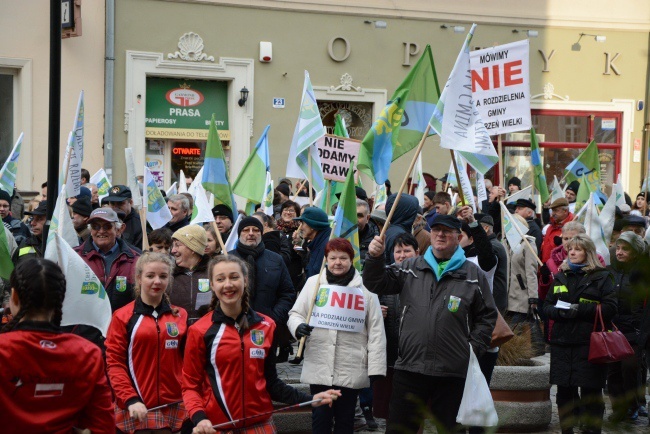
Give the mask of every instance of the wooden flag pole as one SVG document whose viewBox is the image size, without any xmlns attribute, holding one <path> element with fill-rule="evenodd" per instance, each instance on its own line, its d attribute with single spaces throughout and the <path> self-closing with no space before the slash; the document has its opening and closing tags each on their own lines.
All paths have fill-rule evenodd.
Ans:
<svg viewBox="0 0 650 434">
<path fill-rule="evenodd" d="M 324 255 L 322 262 L 318 275 L 316 282 L 315 291 L 314 296 L 311 302 L 305 322 L 309 324 L 318 295 L 321 278 L 322 273 L 325 266 L 326 261 L 326 257 Z M 304 335 L 300 340 L 299 347 L 297 352 L 296 359 L 301 359 L 304 350 L 304 346 L 306 341 L 306 337 Z M 351 265 L 352 267 L 355 265 Z M 329 238 L 332 239 L 332 237 Z"/>
<path fill-rule="evenodd" d="M 521 231 L 517 224 L 513 224 L 512 226 L 516 229 L 518 233 L 522 238 L 526 245 L 533 254 L 541 267 L 545 264 L 540 260 L 536 251 L 529 242 L 526 237 Z M 502 211 L 503 213 L 503 208 L 506 206 L 502 204 Z M 517 246 L 511 246 L 511 251 L 512 249 L 513 248 Z M 504 238 L 505 236 L 505 231 L 504 233 Z"/>
<path fill-rule="evenodd" d="M 431 127 L 429 123 L 427 127 L 415 152 L 409 167 L 406 172 L 405 176 L 399 189 L 396 197 L 390 212 L 387 216 L 386 221 L 384 225 L 380 234 L 380 237 L 383 238 L 390 224 L 393 215 L 396 210 L 403 191 L 410 175 L 412 172 L 426 139 L 428 136 Z"/>
<path fill-rule="evenodd" d="M 505 178 L 505 173 L 506 171 L 503 162 L 503 154 L 502 135 L 498 133 L 497 138 L 497 146 L 499 162 L 500 176 L 501 180 L 500 178 L 498 185 L 500 186 L 506 182 L 508 181 Z"/>
<path fill-rule="evenodd" d="M 325 211 L 328 216 L 330 214 L 331 194 L 332 185 L 330 180 L 326 180 L 326 194 Z"/>
<path fill-rule="evenodd" d="M 295 200 L 298 196 L 298 194 L 305 182 L 307 182 L 307 180 L 302 180 L 298 185 L 298 187 L 295 194 L 291 196 L 294 196 L 289 199 L 295 202 Z"/>
<path fill-rule="evenodd" d="M 461 205 L 465 206 L 465 200 L 459 174 L 459 170 L 457 166 L 457 163 L 455 158 L 454 151 L 450 149 L 450 152 L 454 169 L 455 174 L 458 186 L 459 186 L 458 191 L 459 196 L 461 203 Z"/>
<path fill-rule="evenodd" d="M 146 228 L 147 220 L 146 222 L 147 207 L 143 205 L 139 211 L 141 221 L 142 235 L 142 251 L 144 252 L 149 250 L 148 236 L 147 233 Z"/>
<path fill-rule="evenodd" d="M 221 248 L 221 254 L 227 256 L 227 251 L 226 251 L 224 242 L 221 236 L 221 234 L 217 226 L 215 221 L 213 220 L 211 223 L 212 227 L 215 232 L 218 241 Z"/>
<path fill-rule="evenodd" d="M 309 182 L 308 189 L 309 203 L 311 208 L 313 206 L 312 189 L 313 184 L 312 169 L 312 161 L 311 156 L 309 156 L 308 161 L 308 168 L 309 174 L 308 178 Z"/>
</svg>

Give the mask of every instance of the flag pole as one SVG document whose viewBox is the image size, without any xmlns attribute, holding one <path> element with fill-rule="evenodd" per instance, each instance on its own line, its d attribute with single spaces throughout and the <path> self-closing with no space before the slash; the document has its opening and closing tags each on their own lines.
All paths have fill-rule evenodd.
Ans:
<svg viewBox="0 0 650 434">
<path fill-rule="evenodd" d="M 512 226 L 516 229 L 518 233 L 522 238 L 526 245 L 533 254 L 535 257 L 540 266 L 543 266 L 544 264 L 540 259 L 536 251 L 529 242 L 526 237 L 521 231 L 517 224 L 513 224 Z M 503 211 L 503 207 L 505 207 L 506 206 L 502 205 L 502 213 Z M 505 231 L 504 233 L 504 238 L 505 236 Z M 512 248 L 514 246 L 511 246 L 511 250 Z"/>
<path fill-rule="evenodd" d="M 497 138 L 497 145 L 499 162 L 500 174 L 499 186 L 500 186 L 506 182 L 505 179 L 505 169 L 503 161 L 503 154 L 502 135 L 498 133 Z"/>
<path fill-rule="evenodd" d="M 312 162 L 311 155 L 309 155 L 308 162 L 308 169 L 309 173 L 308 178 L 309 182 L 308 189 L 309 203 L 311 208 L 313 206 L 312 189 L 313 184 L 312 167 Z"/>
<path fill-rule="evenodd" d="M 392 207 L 380 234 L 380 237 L 383 238 L 387 230 L 390 225 L 390 222 L 396 209 L 400 199 L 405 186 L 408 180 L 409 176 L 412 172 L 415 165 L 418 157 L 420 154 L 431 127 L 428 123 L 426 129 L 417 148 L 416 149 L 409 167 L 407 170 Z"/>
<path fill-rule="evenodd" d="M 465 206 L 465 200 L 462 187 L 460 184 L 461 184 L 461 179 L 459 175 L 459 170 L 457 166 L 457 163 L 455 158 L 454 151 L 450 149 L 450 152 L 454 169 L 455 174 L 459 188 L 458 187 L 458 192 L 461 203 L 461 205 Z"/>
<path fill-rule="evenodd" d="M 325 211 L 328 216 L 330 212 L 331 194 L 331 188 L 332 188 L 330 180 L 326 180 L 326 196 Z"/>
<path fill-rule="evenodd" d="M 306 319 L 306 323 L 309 324 L 312 315 L 316 300 L 318 296 L 319 288 L 321 280 L 321 276 L 326 262 L 326 258 L 324 255 L 322 262 L 318 275 L 316 282 L 314 296 L 311 301 L 310 306 Z M 306 340 L 306 336 L 302 336 L 300 340 L 299 346 L 296 357 L 299 360 L 303 358 L 302 353 L 303 353 Z M 330 240 L 333 238 L 330 236 Z"/>
<path fill-rule="evenodd" d="M 149 250 L 148 235 L 147 236 L 146 226 L 147 222 L 146 218 L 147 210 L 147 206 L 143 205 L 139 211 L 141 221 L 142 239 L 142 251 L 145 252 Z"/>
<path fill-rule="evenodd" d="M 295 202 L 295 200 L 298 196 L 298 194 L 300 191 L 305 182 L 307 182 L 307 180 L 303 180 L 298 184 L 296 192 L 293 196 L 293 198 L 290 198 L 291 200 Z"/>
<path fill-rule="evenodd" d="M 221 234 L 217 226 L 215 221 L 213 220 L 211 223 L 212 227 L 215 232 L 218 241 L 221 248 L 221 254 L 222 254 L 226 256 L 229 254 L 226 252 L 225 245 L 221 236 Z"/>
</svg>

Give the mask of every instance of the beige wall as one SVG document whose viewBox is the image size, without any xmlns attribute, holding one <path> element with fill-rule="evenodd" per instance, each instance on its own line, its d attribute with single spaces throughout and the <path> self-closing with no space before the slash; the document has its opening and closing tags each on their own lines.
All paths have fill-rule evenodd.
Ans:
<svg viewBox="0 0 650 434">
<path fill-rule="evenodd" d="M 254 104 L 253 137 L 249 143 L 232 143 L 233 153 L 253 145 L 266 124 L 271 124 L 270 137 L 273 176 L 277 179 L 284 174 L 289 145 L 295 124 L 302 87 L 302 70 L 308 69 L 314 86 L 338 85 L 341 75 L 347 72 L 354 78 L 354 86 L 387 90 L 389 97 L 409 70 L 403 65 L 404 42 L 415 42 L 422 48 L 429 42 L 432 46 L 439 80 L 443 85 L 451 69 L 465 35 L 439 28 L 443 21 L 429 22 L 421 20 L 387 19 L 388 29 L 376 29 L 359 16 L 289 12 L 281 10 L 229 7 L 217 5 L 218 1 L 192 2 L 131 1 L 120 0 L 117 9 L 116 118 L 115 139 L 116 147 L 126 142 L 119 120 L 125 107 L 121 90 L 125 84 L 124 66 L 126 49 L 166 53 L 174 51 L 179 37 L 190 30 L 202 35 L 207 55 L 255 59 L 255 92 L 250 96 Z M 552 83 L 557 94 L 569 97 L 571 102 L 610 102 L 614 99 L 644 100 L 647 84 L 648 32 L 585 28 L 540 28 L 538 38 L 531 38 L 531 94 L 541 94 L 546 83 Z M 513 28 L 527 28 L 513 25 L 479 25 L 472 44 L 483 47 L 512 42 L 523 37 L 512 33 Z M 428 139 L 432 143 L 424 149 L 425 171 L 440 177 L 449 167 L 449 155 L 435 144 L 435 139 Z M 334 62 L 327 53 L 328 41 L 337 35 L 347 38 L 351 46 L 351 56 L 343 62 Z M 273 41 L 273 61 L 267 65 L 257 61 L 259 41 Z M 605 75 L 605 52 L 621 54 L 615 63 L 622 75 Z M 570 46 L 578 40 L 580 32 L 607 35 L 606 43 L 596 43 L 591 36 L 581 39 L 582 51 L 574 52 Z M 410 158 L 401 158 L 391 169 L 391 178 L 395 185 L 405 171 Z M 642 136 L 643 112 L 634 112 L 633 130 L 629 142 Z M 639 185 L 641 164 L 632 164 L 630 151 L 630 186 Z M 544 72 L 540 49 L 548 54 L 555 49 L 548 72 Z M 286 97 L 286 109 L 272 109 L 272 97 Z M 541 14 L 540 8 L 524 9 L 519 10 Z M 614 16 L 625 16 L 625 8 L 619 8 Z M 116 163 L 115 177 L 124 176 Z M 268 8 L 268 1 L 252 2 Z M 598 17 L 585 17 L 588 21 L 598 23 Z M 307 2 L 288 2 L 304 7 Z M 407 4 L 423 6 L 423 2 L 413 2 Z M 117 148 L 114 155 L 123 155 Z M 335 52 L 342 53 L 340 45 Z"/>
<path fill-rule="evenodd" d="M 22 129 L 26 130 L 19 164 L 17 185 L 20 190 L 40 190 L 40 186 L 47 178 L 49 76 L 49 0 L 30 0 L 26 1 L 2 1 L 0 8 L 0 38 L 3 42 L 0 46 L 0 68 L 5 59 L 23 59 L 31 68 L 31 80 L 23 83 L 23 89 L 31 93 L 24 111 L 28 119 L 22 119 L 15 132 L 16 139 Z M 82 9 L 83 36 L 62 40 L 61 131 L 61 161 L 63 156 L 68 134 L 73 124 L 77 101 L 81 90 L 85 90 L 85 152 L 83 166 L 92 173 L 103 166 L 102 145 L 103 141 L 104 85 L 104 46 L 105 18 L 104 1 L 92 0 L 83 2 Z"/>
</svg>

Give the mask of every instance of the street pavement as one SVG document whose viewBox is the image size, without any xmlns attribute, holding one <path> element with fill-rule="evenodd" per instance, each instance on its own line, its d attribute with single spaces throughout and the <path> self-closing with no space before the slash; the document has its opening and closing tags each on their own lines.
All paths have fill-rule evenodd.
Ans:
<svg viewBox="0 0 650 434">
<path fill-rule="evenodd" d="M 624 423 L 613 426 L 607 423 L 607 419 L 611 412 L 611 405 L 608 396 L 605 395 L 606 410 L 605 419 L 605 425 L 603 429 L 603 434 L 625 433 L 636 434 L 650 434 L 650 426 L 648 426 L 648 418 L 644 417 L 639 417 L 635 422 Z M 302 365 L 294 365 L 287 363 L 277 364 L 278 377 L 288 383 L 299 383 Z M 559 420 L 555 403 L 556 389 L 554 385 L 550 392 L 553 410 L 551 422 L 547 430 L 538 432 L 546 434 L 555 434 L 560 433 Z M 376 432 L 385 432 L 385 420 L 376 418 L 379 428 Z M 536 359 L 550 364 L 550 354 L 548 353 Z M 425 426 L 424 433 L 437 433 L 436 429 L 431 426 Z M 362 429 L 355 431 L 359 433 L 371 433 L 372 431 Z M 646 394 L 646 398 L 650 403 L 650 396 Z M 297 353 L 297 346 L 293 351 Z M 294 357 L 290 355 L 290 360 Z M 576 429 L 576 433 L 581 432 Z"/>
</svg>

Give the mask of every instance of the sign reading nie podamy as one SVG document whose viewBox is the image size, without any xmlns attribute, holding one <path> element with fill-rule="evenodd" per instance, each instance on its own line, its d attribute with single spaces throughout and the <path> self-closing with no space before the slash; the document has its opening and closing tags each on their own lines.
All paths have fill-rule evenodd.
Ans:
<svg viewBox="0 0 650 434">
<path fill-rule="evenodd" d="M 483 121 L 490 135 L 494 135 L 525 130 L 529 130 L 531 126 L 529 64 L 529 40 L 523 40 L 517 42 L 470 52 L 470 58 L 472 82 L 472 90 L 476 105 Z"/>
<path fill-rule="evenodd" d="M 362 289 L 358 287 L 347 287 L 332 285 L 324 285 L 319 288 L 316 298 L 316 302 L 309 323 L 313 327 L 330 329 L 353 332 L 362 332 L 365 326 L 366 308 L 364 295 Z"/>
<path fill-rule="evenodd" d="M 183 80 L 178 79 L 149 77 L 147 81 L 146 106 L 146 123 L 145 136 L 149 138 L 172 139 L 207 140 L 210 120 L 214 112 L 216 116 L 216 124 L 221 140 L 230 140 L 227 103 L 227 83 L 222 81 Z"/>
<path fill-rule="evenodd" d="M 349 139 L 331 135 L 325 135 L 316 142 L 318 148 L 321 164 L 322 171 L 325 179 L 340 182 L 344 182 L 350 167 L 350 161 L 357 159 L 361 143 L 357 140 Z"/>
</svg>

